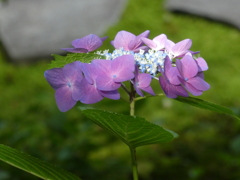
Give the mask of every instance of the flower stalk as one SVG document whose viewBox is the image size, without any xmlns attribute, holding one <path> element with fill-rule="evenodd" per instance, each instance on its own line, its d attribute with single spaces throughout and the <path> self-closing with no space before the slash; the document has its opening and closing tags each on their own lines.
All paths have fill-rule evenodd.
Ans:
<svg viewBox="0 0 240 180">
<path fill-rule="evenodd" d="M 129 146 L 131 154 L 132 166 L 133 176 L 133 180 L 138 180 L 138 172 L 137 168 L 136 153 L 136 149 Z"/>
<path fill-rule="evenodd" d="M 133 180 L 138 180 L 138 173 L 137 166 L 136 153 L 136 149 L 133 147 L 129 146 L 131 155 L 132 164 Z M 134 88 L 132 83 L 130 83 L 131 90 L 130 95 L 130 115 L 134 117 L 135 115 L 135 98 L 136 92 Z"/>
</svg>

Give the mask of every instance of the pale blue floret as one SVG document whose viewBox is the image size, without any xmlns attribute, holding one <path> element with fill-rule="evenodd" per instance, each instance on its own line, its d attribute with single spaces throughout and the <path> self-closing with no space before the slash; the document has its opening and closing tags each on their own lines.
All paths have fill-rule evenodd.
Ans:
<svg viewBox="0 0 240 180">
<path fill-rule="evenodd" d="M 105 56 L 107 60 L 112 60 L 120 56 L 130 54 L 134 56 L 136 63 L 139 67 L 139 70 L 143 73 L 148 73 L 154 76 L 159 72 L 158 68 L 159 66 L 163 67 L 164 65 L 164 60 L 167 55 L 165 52 L 161 51 L 151 50 L 153 49 L 148 50 L 145 54 L 145 50 L 141 50 L 137 53 L 132 52 L 134 51 L 127 51 L 122 48 L 118 49 L 116 49 L 111 53 L 108 52 L 108 50 L 102 51 L 104 52 L 98 51 L 97 54 Z"/>
</svg>

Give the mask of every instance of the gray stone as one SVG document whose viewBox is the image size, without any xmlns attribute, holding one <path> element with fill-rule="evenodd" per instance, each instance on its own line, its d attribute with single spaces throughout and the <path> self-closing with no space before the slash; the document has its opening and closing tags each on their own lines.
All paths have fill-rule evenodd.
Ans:
<svg viewBox="0 0 240 180">
<path fill-rule="evenodd" d="M 215 20 L 224 22 L 235 26 L 240 29 L 240 0 L 167 0 L 166 3 L 166 8 L 171 11 L 179 11 L 197 15 Z"/>
<path fill-rule="evenodd" d="M 126 4 L 126 0 L 8 0 L 7 3 L 0 3 L 0 36 L 2 42 L 11 58 L 16 62 L 22 61 L 24 59 L 29 59 L 39 57 L 44 57 L 49 56 L 54 53 L 65 53 L 59 48 L 71 47 L 71 41 L 75 39 L 80 38 L 89 34 L 96 34 L 100 36 L 112 25 L 118 20 Z"/>
</svg>

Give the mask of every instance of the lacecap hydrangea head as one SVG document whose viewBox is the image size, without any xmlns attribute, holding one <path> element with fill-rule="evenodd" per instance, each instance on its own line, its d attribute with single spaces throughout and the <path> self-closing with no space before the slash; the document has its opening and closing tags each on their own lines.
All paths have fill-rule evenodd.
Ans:
<svg viewBox="0 0 240 180">
<path fill-rule="evenodd" d="M 180 96 L 188 97 L 190 93 L 195 96 L 201 95 L 203 91 L 209 90 L 210 86 L 204 79 L 203 74 L 208 68 L 206 61 L 201 57 L 194 57 L 198 52 L 194 52 L 190 50 L 192 42 L 189 38 L 176 43 L 168 39 L 165 34 L 161 34 L 152 39 L 148 38 L 150 31 L 146 31 L 137 36 L 127 31 L 119 31 L 111 43 L 115 49 L 111 52 L 108 50 L 94 52 L 104 58 L 100 59 L 94 59 L 89 63 L 83 63 L 79 61 L 66 65 L 62 68 L 56 68 L 45 71 L 45 78 L 55 91 L 55 96 L 57 104 L 60 110 L 64 112 L 70 109 L 79 101 L 86 104 L 91 104 L 99 102 L 104 98 L 116 100 L 120 99 L 120 94 L 118 90 L 121 86 L 131 96 L 137 94 L 144 97 L 143 90 L 153 96 L 155 95 L 151 85 L 151 80 L 157 80 L 166 96 L 170 98 L 176 98 Z M 74 48 L 63 48 L 63 50 L 75 53 L 88 53 L 97 49 L 101 46 L 106 37 L 101 38 L 94 34 L 90 34 L 82 38 L 74 40 L 72 44 Z M 131 82 L 133 89 L 128 91 L 124 84 L 127 81 Z"/>
</svg>

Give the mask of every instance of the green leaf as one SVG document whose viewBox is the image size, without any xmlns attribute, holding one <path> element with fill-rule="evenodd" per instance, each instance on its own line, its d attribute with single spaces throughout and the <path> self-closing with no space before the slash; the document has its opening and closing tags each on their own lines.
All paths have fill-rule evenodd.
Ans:
<svg viewBox="0 0 240 180">
<path fill-rule="evenodd" d="M 176 100 L 180 102 L 184 103 L 200 108 L 205 109 L 219 113 L 221 113 L 225 114 L 230 115 L 238 119 L 239 121 L 240 119 L 240 118 L 235 115 L 234 115 L 233 111 L 227 108 L 213 103 L 196 98 L 190 97 L 180 97 L 179 95 L 179 97 L 174 100 Z"/>
<path fill-rule="evenodd" d="M 7 146 L 0 144 L 0 160 L 1 160 L 9 164 L 25 171 L 43 179 L 48 180 L 80 180 L 80 178 L 72 174 L 71 173 L 59 168 L 52 165 L 36 158 L 17 150 Z"/>
<path fill-rule="evenodd" d="M 157 125 L 151 123 L 145 120 L 144 118 L 135 116 L 135 117 L 132 116 L 119 114 L 105 111 L 96 109 L 83 109 L 81 110 L 85 116 L 89 118 L 95 123 L 101 127 L 107 130 L 125 143 L 130 147 L 134 148 L 150 144 L 154 144 L 166 142 L 173 140 L 176 134 L 161 127 Z"/>
<path fill-rule="evenodd" d="M 79 61 L 85 63 L 89 63 L 94 59 L 103 59 L 106 57 L 97 54 L 91 53 L 70 53 L 65 56 L 58 55 L 56 54 L 52 54 L 52 56 L 56 59 L 50 62 L 52 63 L 48 65 L 48 69 L 56 68 L 60 68 L 65 66 L 67 64 L 71 63 L 75 61 Z"/>
</svg>

